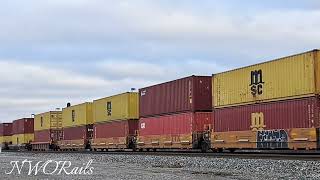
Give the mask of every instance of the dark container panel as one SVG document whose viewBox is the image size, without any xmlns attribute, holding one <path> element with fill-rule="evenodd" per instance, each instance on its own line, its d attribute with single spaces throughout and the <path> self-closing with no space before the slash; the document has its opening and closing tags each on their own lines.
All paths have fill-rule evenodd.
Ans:
<svg viewBox="0 0 320 180">
<path fill-rule="evenodd" d="M 86 125 L 82 126 L 78 126 L 74 127 L 63 128 L 63 140 L 77 140 L 82 139 L 86 140 L 92 138 L 92 135 L 93 129 L 92 125 Z"/>
<path fill-rule="evenodd" d="M 62 130 L 58 130 L 46 129 L 48 130 L 44 130 L 36 131 L 34 133 L 34 140 L 35 144 L 37 142 L 49 142 L 53 141 L 55 142 L 62 139 Z"/>
<path fill-rule="evenodd" d="M 304 98 L 289 100 L 265 103 L 249 105 L 245 105 L 233 107 L 221 108 L 214 110 L 214 132 L 238 131 L 242 131 L 251 130 L 255 128 L 268 129 L 279 129 L 302 128 L 306 128 L 319 127 L 320 123 L 319 116 L 319 98 L 314 96 L 315 97 Z"/>
<path fill-rule="evenodd" d="M 21 119 L 20 119 L 13 121 L 12 130 L 14 135 L 15 134 L 25 134 L 34 133 L 34 118 L 23 118 Z"/>
<path fill-rule="evenodd" d="M 185 112 L 192 111 L 190 112 L 201 111 L 211 111 L 212 107 L 212 87 L 211 76 L 192 76 L 180 79 L 152 86 L 139 89 L 139 107 L 140 117 L 148 117 L 161 115 L 174 113 Z"/>
<path fill-rule="evenodd" d="M 12 123 L 1 123 L 0 126 L 0 136 L 11 136 L 12 134 Z"/>
<path fill-rule="evenodd" d="M 105 138 L 122 137 L 126 137 L 131 135 L 135 135 L 135 133 L 138 128 L 138 120 L 122 120 L 120 121 L 113 121 L 102 123 L 100 123 L 94 124 L 94 137 L 97 138 Z"/>
<path fill-rule="evenodd" d="M 190 134 L 194 132 L 201 132 L 207 129 L 205 128 L 209 126 L 213 127 L 212 126 L 213 122 L 212 117 L 212 112 L 197 112 L 195 113 L 191 112 L 186 113 L 182 113 L 160 116 L 144 118 L 140 118 L 139 123 L 139 136 L 158 135 L 173 135 Z"/>
</svg>

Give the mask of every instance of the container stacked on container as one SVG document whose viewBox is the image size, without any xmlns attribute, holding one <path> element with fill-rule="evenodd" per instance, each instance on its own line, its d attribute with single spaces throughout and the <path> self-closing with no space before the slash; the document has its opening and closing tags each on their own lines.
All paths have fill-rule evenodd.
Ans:
<svg viewBox="0 0 320 180">
<path fill-rule="evenodd" d="M 28 149 L 30 144 L 34 139 L 34 118 L 21 118 L 23 119 L 14 120 L 12 126 L 12 145 L 15 147 L 26 146 Z"/>
<path fill-rule="evenodd" d="M 90 144 L 92 139 L 93 131 L 93 114 L 92 103 L 90 102 L 80 104 L 63 108 L 62 113 L 62 120 L 63 136 L 63 140 L 59 141 L 59 145 L 60 149 L 64 150 L 68 149 L 69 150 L 73 150 L 86 149 L 90 148 Z"/>
<path fill-rule="evenodd" d="M 7 149 L 9 144 L 12 144 L 12 123 L 1 123 L 0 126 L 0 148 Z"/>
<path fill-rule="evenodd" d="M 213 87 L 214 127 L 214 132 L 211 137 L 212 148 L 220 149 L 225 148 L 235 149 L 240 148 L 254 148 L 271 149 L 283 148 L 298 149 L 302 148 L 307 149 L 315 149 L 317 146 L 317 131 L 320 124 L 319 116 L 320 110 L 319 111 L 320 72 L 319 65 L 320 55 L 318 49 L 304 53 L 282 58 L 267 62 L 242 68 L 213 75 L 212 81 Z"/>
<path fill-rule="evenodd" d="M 125 148 L 135 149 L 136 131 L 138 126 L 139 110 L 138 97 L 138 93 L 134 92 L 129 92 L 120 94 L 96 100 L 93 101 L 94 127 L 94 138 L 91 146 L 94 150 L 101 149 L 99 150 L 118 149 L 127 149 Z"/>
<path fill-rule="evenodd" d="M 32 148 L 35 150 L 50 150 L 48 149 L 54 150 L 58 149 L 57 142 L 62 139 L 62 111 L 50 111 L 48 112 L 47 112 L 35 115 L 34 122 L 34 141 L 32 144 Z"/>
<path fill-rule="evenodd" d="M 211 77 L 207 76 L 191 76 L 184 78 L 148 87 L 142 88 L 139 91 L 139 108 L 140 112 L 139 127 L 137 143 L 137 147 L 140 149 L 176 148 L 183 148 L 187 149 L 196 148 L 200 148 L 203 144 L 206 145 L 206 138 L 203 133 L 212 127 L 212 112 Z"/>
</svg>

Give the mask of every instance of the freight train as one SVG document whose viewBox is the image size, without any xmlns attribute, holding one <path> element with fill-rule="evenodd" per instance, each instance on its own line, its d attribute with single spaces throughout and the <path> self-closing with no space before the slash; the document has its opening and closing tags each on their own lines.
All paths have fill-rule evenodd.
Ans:
<svg viewBox="0 0 320 180">
<path fill-rule="evenodd" d="M 13 148 L 17 149 L 23 147 L 29 150 L 42 151 L 56 150 L 65 151 L 71 151 L 88 149 L 94 151 L 106 151 L 112 149 L 130 149 L 134 151 L 165 149 L 199 149 L 203 151 L 211 150 L 216 151 L 244 149 L 304 149 L 308 150 L 320 148 L 320 135 L 319 131 L 320 123 L 320 50 L 313 50 L 307 52 L 286 57 L 209 76 L 191 76 L 139 89 L 139 92 L 130 92 L 119 94 L 72 106 L 69 102 L 61 111 L 52 111 L 35 115 L 34 119 L 27 118 L 0 125 L 0 142 L 4 148 Z"/>
</svg>

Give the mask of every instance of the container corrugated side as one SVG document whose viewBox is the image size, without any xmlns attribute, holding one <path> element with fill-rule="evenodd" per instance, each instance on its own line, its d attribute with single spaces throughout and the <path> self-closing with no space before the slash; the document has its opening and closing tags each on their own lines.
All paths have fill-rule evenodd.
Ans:
<svg viewBox="0 0 320 180">
<path fill-rule="evenodd" d="M 12 123 L 1 123 L 0 126 L 0 136 L 11 136 L 12 134 Z"/>
<path fill-rule="evenodd" d="M 152 86 L 139 89 L 139 112 L 140 117 L 148 117 L 168 114 L 193 111 L 191 112 L 200 111 L 210 111 L 212 108 L 212 96 L 211 91 L 212 87 L 211 82 L 211 77 L 207 76 L 190 76 L 188 77 Z"/>
<path fill-rule="evenodd" d="M 34 119 L 32 118 L 24 118 L 22 119 L 14 120 L 13 122 L 12 129 L 12 133 L 15 134 L 24 134 L 33 133 L 34 131 Z"/>
<path fill-rule="evenodd" d="M 26 144 L 34 141 L 34 135 L 33 133 L 29 133 L 27 134 L 14 134 L 12 137 L 12 144 L 15 145 Z"/>
<path fill-rule="evenodd" d="M 96 123 L 99 122 L 104 122 L 118 120 L 138 119 L 139 117 L 138 113 L 139 113 L 138 93 L 134 92 L 127 92 L 129 93 L 125 93 L 108 97 L 96 100 L 93 101 L 93 108 L 94 120 Z"/>
<path fill-rule="evenodd" d="M 35 115 L 34 121 L 34 130 L 37 131 L 52 129 L 58 129 L 62 128 L 62 111 L 49 111 L 51 112 L 47 112 Z"/>
<path fill-rule="evenodd" d="M 84 103 L 68 107 L 62 109 L 62 127 L 64 128 L 68 127 L 83 126 L 89 124 L 93 124 L 93 112 L 92 103 L 88 102 Z"/>
<path fill-rule="evenodd" d="M 191 112 L 186 113 L 182 113 L 160 116 L 144 118 L 140 118 L 139 123 L 139 136 L 162 135 L 172 135 L 191 134 L 194 132 L 199 132 L 203 131 L 208 127 L 212 127 L 213 123 L 212 116 L 212 112 L 197 112 L 195 113 Z"/>
<path fill-rule="evenodd" d="M 262 103 L 258 104 L 237 106 L 231 107 L 219 108 L 214 110 L 214 131 L 217 132 L 237 131 L 256 130 L 260 130 L 264 129 L 268 130 L 275 129 L 307 128 L 319 127 L 320 124 L 319 113 L 320 102 L 318 97 L 308 97 L 306 98 L 288 100 L 273 102 Z"/>
<path fill-rule="evenodd" d="M 52 129 L 47 129 L 45 130 L 35 131 L 34 134 L 34 142 L 40 142 L 38 143 L 43 142 L 41 143 L 45 142 L 49 142 L 53 141 L 55 142 L 62 139 L 62 130 Z"/>
<path fill-rule="evenodd" d="M 85 140 L 89 138 L 92 138 L 93 134 L 92 135 L 93 128 L 92 130 L 92 125 L 82 125 L 84 126 L 69 127 L 63 128 L 63 140 L 74 140 L 83 139 Z"/>
<path fill-rule="evenodd" d="M 229 106 L 244 104 L 248 104 L 258 102 L 285 99 L 289 99 L 299 97 L 311 96 L 319 93 L 320 82 L 319 81 L 320 77 L 319 64 L 319 51 L 316 50 L 308 52 L 283 58 L 272 61 L 246 67 L 221 73 L 213 75 L 212 81 L 213 87 L 213 104 L 215 108 Z"/>
<path fill-rule="evenodd" d="M 0 147 L 1 145 L 1 144 L 6 143 L 10 144 L 11 142 L 12 144 L 12 136 L 0 136 Z"/>
<path fill-rule="evenodd" d="M 109 122 L 101 123 L 94 124 L 94 138 L 105 138 L 122 137 L 126 137 L 130 135 L 134 135 L 136 130 L 138 130 L 138 120 L 123 120 L 119 121 L 113 121 Z"/>
</svg>

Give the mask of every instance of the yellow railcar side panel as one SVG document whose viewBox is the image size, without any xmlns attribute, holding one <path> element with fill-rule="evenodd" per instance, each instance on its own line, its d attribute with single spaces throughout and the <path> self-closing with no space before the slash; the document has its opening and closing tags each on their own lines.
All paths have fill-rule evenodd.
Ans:
<svg viewBox="0 0 320 180">
<path fill-rule="evenodd" d="M 68 107 L 62 109 L 62 127 L 68 127 L 81 126 L 89 124 L 92 124 L 92 103 L 86 102 L 88 103 L 85 103 Z"/>
<path fill-rule="evenodd" d="M 133 119 L 137 119 L 139 118 L 138 111 L 139 111 L 138 106 L 139 106 L 138 99 L 138 93 L 134 92 L 129 92 L 131 93 L 125 93 L 97 100 L 93 101 L 94 107 L 94 121 L 97 122 L 103 122 L 117 120 Z"/>
<path fill-rule="evenodd" d="M 280 99 L 288 97 L 301 96 L 317 93 L 315 81 L 315 52 L 308 52 L 301 54 L 288 57 L 273 61 L 255 65 L 218 74 L 213 75 L 213 101 L 214 107 L 234 105 L 276 99 Z"/>
<path fill-rule="evenodd" d="M 33 133 L 31 134 L 16 134 L 12 136 L 12 144 L 15 145 L 24 144 L 34 141 L 34 135 Z"/>
<path fill-rule="evenodd" d="M 47 112 L 35 115 L 34 130 L 37 131 L 45 130 L 50 129 L 58 129 L 62 127 L 62 112 L 60 111 L 50 111 L 52 112 Z M 42 122 L 41 124 L 41 120 L 42 118 Z"/>
</svg>

